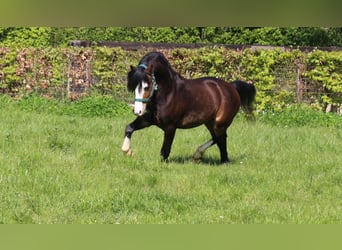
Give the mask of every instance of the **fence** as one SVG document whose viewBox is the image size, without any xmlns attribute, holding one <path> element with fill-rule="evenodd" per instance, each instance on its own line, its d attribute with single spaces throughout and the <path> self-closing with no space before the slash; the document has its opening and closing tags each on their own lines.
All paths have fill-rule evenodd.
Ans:
<svg viewBox="0 0 342 250">
<path fill-rule="evenodd" d="M 223 46 L 195 46 L 189 47 L 178 45 L 173 47 L 157 44 L 144 47 L 140 44 L 129 44 L 126 48 L 121 44 L 116 47 L 106 46 L 34 49 L 36 48 L 15 49 L 11 48 L 0 48 L 0 92 L 18 97 L 34 91 L 49 98 L 76 100 L 94 90 L 104 94 L 109 94 L 128 102 L 132 96 L 126 91 L 126 75 L 130 65 L 136 65 L 143 55 L 149 51 L 156 50 L 163 52 L 177 71 L 188 77 L 200 77 L 206 75 L 214 76 L 229 80 L 240 79 L 252 82 L 256 85 L 258 91 L 257 98 L 258 109 L 280 109 L 286 105 L 297 102 L 304 102 L 321 109 L 328 111 L 340 112 L 342 101 L 342 51 L 338 48 L 321 50 L 315 49 L 293 49 L 282 47 L 259 47 L 247 46 L 241 47 L 235 46 L 230 48 Z"/>
</svg>

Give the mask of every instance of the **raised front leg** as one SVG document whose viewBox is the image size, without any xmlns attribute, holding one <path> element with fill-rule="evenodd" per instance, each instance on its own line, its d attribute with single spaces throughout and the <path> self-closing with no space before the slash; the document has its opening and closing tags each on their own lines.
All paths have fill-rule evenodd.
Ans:
<svg viewBox="0 0 342 250">
<path fill-rule="evenodd" d="M 133 156 L 133 151 L 131 149 L 131 137 L 134 131 L 133 123 L 132 123 L 128 125 L 127 124 L 125 131 L 125 135 L 123 144 L 121 150 L 129 156 Z"/>
<path fill-rule="evenodd" d="M 167 161 L 168 158 L 171 150 L 171 148 L 174 138 L 176 130 L 175 128 L 169 128 L 165 130 L 164 131 L 164 139 L 163 144 L 161 150 L 161 156 L 162 156 L 164 161 Z"/>
<path fill-rule="evenodd" d="M 129 156 L 133 156 L 133 152 L 131 148 L 131 137 L 134 131 L 145 128 L 152 125 L 152 124 L 148 118 L 150 118 L 147 116 L 141 116 L 137 118 L 133 121 L 133 122 L 126 126 L 125 133 L 125 135 L 123 143 L 121 150 Z"/>
</svg>

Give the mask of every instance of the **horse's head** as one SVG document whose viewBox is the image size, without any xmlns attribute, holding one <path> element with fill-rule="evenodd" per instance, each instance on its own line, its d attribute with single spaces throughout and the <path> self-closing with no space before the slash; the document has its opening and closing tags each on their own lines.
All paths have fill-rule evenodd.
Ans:
<svg viewBox="0 0 342 250">
<path fill-rule="evenodd" d="M 148 67 L 146 64 L 140 64 L 137 68 L 131 65 L 131 70 L 128 74 L 128 84 L 127 86 L 129 91 L 135 92 L 134 107 L 134 111 L 135 115 L 139 116 L 143 115 L 146 111 L 146 106 L 151 100 L 154 94 L 157 89 L 157 85 L 153 71 L 153 66 L 151 63 Z"/>
</svg>

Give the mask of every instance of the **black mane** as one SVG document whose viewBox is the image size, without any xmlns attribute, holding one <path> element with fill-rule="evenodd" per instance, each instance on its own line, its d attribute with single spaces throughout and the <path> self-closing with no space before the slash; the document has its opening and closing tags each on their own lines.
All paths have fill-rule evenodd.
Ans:
<svg viewBox="0 0 342 250">
<path fill-rule="evenodd" d="M 129 91 L 133 92 L 140 82 L 141 83 L 144 79 L 146 82 L 146 73 L 144 72 L 144 68 L 140 67 L 136 68 L 132 68 L 130 72 L 128 72 L 128 82 L 127 87 Z"/>
</svg>

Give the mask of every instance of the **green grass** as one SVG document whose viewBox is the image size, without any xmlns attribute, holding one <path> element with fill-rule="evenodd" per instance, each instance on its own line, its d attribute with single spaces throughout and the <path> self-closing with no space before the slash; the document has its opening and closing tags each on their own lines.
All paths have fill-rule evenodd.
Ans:
<svg viewBox="0 0 342 250">
<path fill-rule="evenodd" d="M 188 130 L 178 130 L 168 164 L 160 162 L 159 153 L 162 141 L 162 131 L 154 126 L 137 132 L 132 136 L 132 145 L 135 155 L 132 159 L 126 156 L 120 151 L 125 125 L 135 117 L 126 112 L 103 115 L 85 115 L 81 112 L 64 114 L 65 107 L 57 107 L 58 112 L 47 112 L 49 104 L 44 104 L 45 109 L 37 112 L 30 110 L 30 103 L 25 106 L 2 99 L 0 105 L 0 223 L 7 223 L 220 223 L 341 223 L 342 191 L 341 151 L 342 145 L 342 130 L 333 126 L 273 126 L 266 122 L 258 121 L 254 124 L 247 123 L 241 116 L 236 119 L 228 131 L 228 148 L 232 162 L 227 165 L 219 165 L 219 153 L 215 146 L 208 150 L 202 163 L 193 163 L 191 157 L 197 147 L 208 139 L 209 135 L 204 127 Z"/>
</svg>

